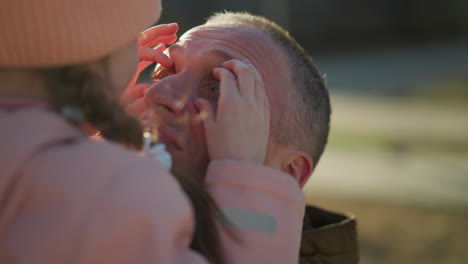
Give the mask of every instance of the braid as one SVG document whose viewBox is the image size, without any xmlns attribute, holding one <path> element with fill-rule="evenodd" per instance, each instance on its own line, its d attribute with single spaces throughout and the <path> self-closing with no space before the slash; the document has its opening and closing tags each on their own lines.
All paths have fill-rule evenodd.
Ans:
<svg viewBox="0 0 468 264">
<path fill-rule="evenodd" d="M 177 175 L 175 176 L 183 190 L 190 200 L 194 209 L 195 219 L 195 230 L 191 244 L 191 248 L 204 255 L 210 264 L 222 264 L 226 262 L 219 232 L 217 228 L 217 220 L 223 221 L 225 220 L 220 210 L 208 191 L 205 185 L 197 180 L 196 178 L 188 176 Z M 233 234 L 228 233 L 233 237 Z"/>
<path fill-rule="evenodd" d="M 143 131 L 139 122 L 135 119 L 127 115 L 115 99 L 111 99 L 105 92 L 109 86 L 106 82 L 91 72 L 84 65 L 78 66 L 69 66 L 45 70 L 46 78 L 46 86 L 48 90 L 52 107 L 58 112 L 62 112 L 65 107 L 79 110 L 82 115 L 82 120 L 77 120 L 69 119 L 70 122 L 77 126 L 83 121 L 90 123 L 93 127 L 99 130 L 103 137 L 109 140 L 121 143 L 135 149 L 140 150 L 142 146 L 142 135 Z"/>
</svg>

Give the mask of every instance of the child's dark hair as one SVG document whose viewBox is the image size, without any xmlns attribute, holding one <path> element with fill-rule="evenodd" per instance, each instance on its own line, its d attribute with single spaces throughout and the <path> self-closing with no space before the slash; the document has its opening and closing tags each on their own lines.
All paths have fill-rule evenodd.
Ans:
<svg viewBox="0 0 468 264">
<path fill-rule="evenodd" d="M 192 240 L 191 247 L 202 254 L 207 259 L 210 264 L 222 264 L 227 263 L 225 259 L 221 241 L 219 234 L 217 221 L 226 221 L 222 215 L 216 203 L 212 198 L 204 184 L 194 177 L 188 177 L 180 175 L 176 177 L 184 191 L 191 201 L 194 209 L 196 226 L 195 227 L 195 232 Z M 233 235 L 235 234 L 228 233 L 231 239 L 239 240 Z"/>
<path fill-rule="evenodd" d="M 138 121 L 126 114 L 119 104 L 117 98 L 113 98 L 106 93 L 106 89 L 112 91 L 110 85 L 88 69 L 83 65 L 69 66 L 44 70 L 46 78 L 46 86 L 48 90 L 49 102 L 54 109 L 60 113 L 66 108 L 78 110 L 82 116 L 82 120 L 77 120 L 87 122 L 100 132 L 103 137 L 109 140 L 121 143 L 134 149 L 140 150 L 142 146 L 142 135 L 143 131 L 142 127 Z M 76 125 L 80 124 L 76 120 L 69 120 Z"/>
</svg>

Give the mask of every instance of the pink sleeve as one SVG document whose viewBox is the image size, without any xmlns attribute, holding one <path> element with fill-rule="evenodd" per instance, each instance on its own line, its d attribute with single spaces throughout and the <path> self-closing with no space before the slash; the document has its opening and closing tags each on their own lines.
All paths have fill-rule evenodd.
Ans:
<svg viewBox="0 0 468 264">
<path fill-rule="evenodd" d="M 304 196 L 297 182 L 290 176 L 274 169 L 246 162 L 223 160 L 211 162 L 208 170 L 207 179 L 208 188 L 229 222 L 221 225 L 222 237 L 227 258 L 230 263 L 266 263 L 273 264 L 298 263 L 302 224 L 305 203 Z"/>
<path fill-rule="evenodd" d="M 207 264 L 206 260 L 189 248 L 194 226 L 194 217 L 189 202 L 172 176 L 167 173 L 165 169 L 149 159 L 144 159 L 119 147 L 104 143 L 87 142 L 74 146 L 57 147 L 37 156 L 24 167 L 20 173 L 12 176 L 10 189 L 3 193 L 0 202 L 2 208 L 0 218 L 0 263 L 34 263 L 38 264 L 73 263 L 82 264 L 122 263 Z"/>
</svg>

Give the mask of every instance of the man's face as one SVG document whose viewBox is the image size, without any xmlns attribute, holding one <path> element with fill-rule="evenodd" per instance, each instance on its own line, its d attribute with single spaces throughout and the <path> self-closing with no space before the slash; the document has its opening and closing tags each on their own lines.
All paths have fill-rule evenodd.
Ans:
<svg viewBox="0 0 468 264">
<path fill-rule="evenodd" d="M 278 110 L 278 104 L 275 89 L 283 86 L 287 69 L 286 60 L 280 51 L 263 32 L 252 27 L 227 25 L 219 26 L 214 26 L 203 26 L 195 28 L 183 35 L 178 42 L 170 47 L 168 53 L 174 63 L 174 67 L 170 69 L 160 67 L 155 70 L 153 85 L 147 90 L 144 99 L 149 109 L 150 122 L 158 128 L 159 140 L 165 144 L 173 159 L 173 168 L 172 172 L 176 175 L 189 175 L 203 179 L 210 159 L 207 150 L 206 140 L 202 124 L 199 118 L 200 114 L 194 103 L 197 98 L 202 98 L 208 100 L 216 110 L 219 93 L 219 81 L 213 77 L 212 70 L 230 59 L 249 60 L 259 72 L 264 82 L 267 95 L 270 105 L 270 116 L 275 117 Z M 271 139 L 269 142 L 267 160 L 270 153 L 274 153 Z"/>
</svg>

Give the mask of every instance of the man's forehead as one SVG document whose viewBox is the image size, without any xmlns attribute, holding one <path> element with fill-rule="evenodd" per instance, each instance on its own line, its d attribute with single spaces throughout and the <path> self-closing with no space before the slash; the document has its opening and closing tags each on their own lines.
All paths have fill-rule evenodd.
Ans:
<svg viewBox="0 0 468 264">
<path fill-rule="evenodd" d="M 191 38 L 189 37 L 195 36 L 208 39 L 223 39 L 233 37 L 241 41 L 246 41 L 265 40 L 267 36 L 263 31 L 255 27 L 250 25 L 240 24 L 206 24 L 195 27 L 184 33 L 181 39 Z"/>
<path fill-rule="evenodd" d="M 215 45 L 210 47 L 206 47 L 203 49 L 198 50 L 197 55 L 202 56 L 206 56 L 217 57 L 221 60 L 226 61 L 236 58 L 236 54 L 231 52 L 228 50 L 218 49 Z M 167 50 L 170 55 L 176 53 L 183 54 L 186 50 L 186 45 L 181 45 L 180 43 L 176 43 L 172 45 Z"/>
<path fill-rule="evenodd" d="M 232 58 L 239 58 L 239 54 L 248 59 L 259 72 L 264 82 L 269 99 L 272 113 L 278 110 L 278 97 L 272 94 L 276 94 L 278 90 L 288 86 L 290 80 L 290 76 L 287 57 L 284 51 L 267 33 L 262 30 L 250 25 L 226 24 L 211 24 L 200 26 L 192 29 L 185 33 L 175 45 L 184 50 L 190 50 L 192 54 L 205 55 L 205 52 L 213 52 L 221 55 L 222 51 Z"/>
<path fill-rule="evenodd" d="M 274 45 L 268 35 L 253 26 L 229 24 L 220 24 L 218 25 L 203 25 L 192 29 L 185 33 L 180 39 L 178 43 L 181 47 L 189 48 L 193 46 L 197 48 L 216 51 L 215 50 L 223 49 L 229 51 L 230 50 L 252 60 L 257 60 L 257 57 L 262 57 L 262 53 L 268 52 L 268 50 L 273 48 Z"/>
</svg>

